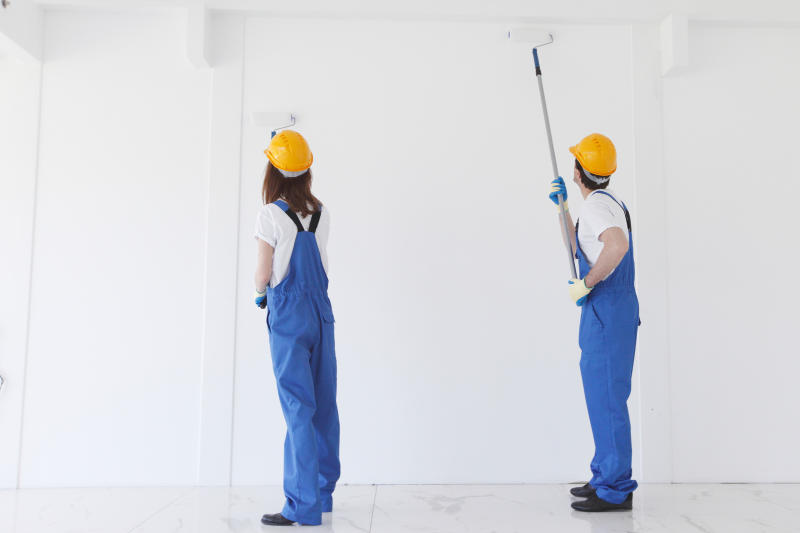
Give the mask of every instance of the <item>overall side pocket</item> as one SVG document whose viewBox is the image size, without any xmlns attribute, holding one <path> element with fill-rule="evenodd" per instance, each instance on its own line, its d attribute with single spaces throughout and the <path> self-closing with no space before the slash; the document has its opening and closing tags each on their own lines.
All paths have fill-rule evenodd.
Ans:
<svg viewBox="0 0 800 533">
<path fill-rule="evenodd" d="M 590 300 L 588 303 L 594 318 L 599 325 L 601 329 L 604 329 L 605 327 L 603 320 L 600 316 L 600 314 L 597 309 L 595 305 Z"/>
<path fill-rule="evenodd" d="M 322 320 L 326 323 L 332 324 L 335 323 L 335 319 L 331 308 L 327 307 L 323 307 L 321 310 L 321 314 Z"/>
</svg>

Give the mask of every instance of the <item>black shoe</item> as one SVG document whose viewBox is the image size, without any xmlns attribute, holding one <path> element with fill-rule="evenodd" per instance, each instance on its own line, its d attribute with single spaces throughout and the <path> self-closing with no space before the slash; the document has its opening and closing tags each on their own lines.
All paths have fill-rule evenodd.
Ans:
<svg viewBox="0 0 800 533">
<path fill-rule="evenodd" d="M 574 487 L 570 489 L 570 494 L 576 497 L 587 498 L 595 494 L 596 490 L 588 483 L 587 483 L 581 487 Z"/>
<path fill-rule="evenodd" d="M 586 500 L 573 502 L 571 505 L 573 509 L 580 511 L 587 512 L 623 511 L 632 509 L 632 493 L 630 493 L 622 503 L 616 504 L 603 500 L 595 493 L 586 499 Z"/>
<path fill-rule="evenodd" d="M 262 524 L 268 525 L 279 526 L 291 526 L 296 522 L 286 519 L 282 514 L 278 513 L 276 514 L 266 514 L 262 516 L 261 520 Z"/>
</svg>

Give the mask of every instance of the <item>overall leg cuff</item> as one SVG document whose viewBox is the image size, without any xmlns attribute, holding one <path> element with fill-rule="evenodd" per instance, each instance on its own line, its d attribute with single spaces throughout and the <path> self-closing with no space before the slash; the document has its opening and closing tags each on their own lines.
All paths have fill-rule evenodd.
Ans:
<svg viewBox="0 0 800 533">
<path fill-rule="evenodd" d="M 333 502 L 332 496 L 321 496 L 321 509 L 322 513 L 332 512 Z"/>
<path fill-rule="evenodd" d="M 620 504 L 625 501 L 629 494 L 636 490 L 637 484 L 635 481 L 631 481 L 629 487 L 627 486 L 622 490 L 613 489 L 606 486 L 597 487 L 596 495 L 601 499 L 614 504 Z"/>
<path fill-rule="evenodd" d="M 287 519 L 302 525 L 321 525 L 322 521 L 321 512 L 313 512 L 301 513 L 293 511 L 289 506 L 287 501 L 281 513 Z"/>
</svg>

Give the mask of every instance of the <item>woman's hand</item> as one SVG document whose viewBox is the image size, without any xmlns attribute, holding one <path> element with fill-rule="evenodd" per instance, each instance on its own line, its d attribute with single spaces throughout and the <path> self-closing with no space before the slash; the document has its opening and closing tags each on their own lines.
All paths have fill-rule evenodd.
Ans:
<svg viewBox="0 0 800 533">
<path fill-rule="evenodd" d="M 266 305 L 266 289 L 272 274 L 272 266 L 274 251 L 273 247 L 262 240 L 258 238 L 257 263 L 254 279 L 255 287 L 256 292 L 254 298 L 256 305 L 263 309 Z"/>
<path fill-rule="evenodd" d="M 259 308 L 263 309 L 267 306 L 266 287 L 261 293 L 256 289 L 254 296 L 254 302 Z"/>
</svg>

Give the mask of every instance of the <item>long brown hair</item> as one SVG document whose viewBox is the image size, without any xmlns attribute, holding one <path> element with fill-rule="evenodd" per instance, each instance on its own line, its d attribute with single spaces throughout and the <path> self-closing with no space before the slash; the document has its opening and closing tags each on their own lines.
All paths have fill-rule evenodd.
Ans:
<svg viewBox="0 0 800 533">
<path fill-rule="evenodd" d="M 265 204 L 269 204 L 281 199 L 285 200 L 291 210 L 303 217 L 308 216 L 321 209 L 322 203 L 311 193 L 312 174 L 310 169 L 299 176 L 292 178 L 286 178 L 272 163 L 268 161 L 262 188 L 262 198 Z"/>
</svg>

